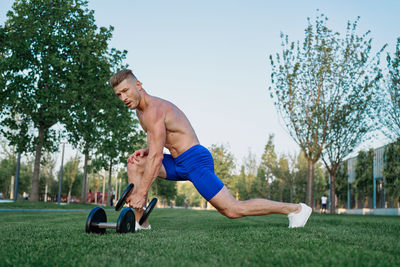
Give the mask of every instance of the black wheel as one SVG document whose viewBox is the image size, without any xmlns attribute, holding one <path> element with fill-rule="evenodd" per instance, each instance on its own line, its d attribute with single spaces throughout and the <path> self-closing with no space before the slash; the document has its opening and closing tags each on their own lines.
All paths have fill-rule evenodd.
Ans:
<svg viewBox="0 0 400 267">
<path fill-rule="evenodd" d="M 142 217 L 140 218 L 139 223 L 141 225 L 146 221 L 149 216 L 151 212 L 155 206 L 158 200 L 157 198 L 153 198 L 151 202 L 149 204 L 146 209 L 143 213 Z"/>
<path fill-rule="evenodd" d="M 105 212 L 103 208 L 99 207 L 94 207 L 91 211 L 88 216 L 86 223 L 86 232 L 89 233 L 95 233 L 104 234 L 106 229 L 105 228 L 101 228 L 97 227 L 98 223 L 103 223 L 107 222 L 107 217 Z"/>
<path fill-rule="evenodd" d="M 116 232 L 119 233 L 134 233 L 135 231 L 135 215 L 131 208 L 129 208 L 127 207 L 122 210 L 119 216 L 116 226 Z"/>
<path fill-rule="evenodd" d="M 125 204 L 126 200 L 126 199 L 130 194 L 134 187 L 134 185 L 133 184 L 129 184 L 122 194 L 116 205 L 115 210 L 118 211 L 119 211 L 124 204 Z"/>
</svg>

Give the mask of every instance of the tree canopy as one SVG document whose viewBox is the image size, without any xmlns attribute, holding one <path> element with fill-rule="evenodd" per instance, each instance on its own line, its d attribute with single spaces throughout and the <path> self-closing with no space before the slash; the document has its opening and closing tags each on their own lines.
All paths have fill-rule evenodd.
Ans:
<svg viewBox="0 0 400 267">
<path fill-rule="evenodd" d="M 313 201 L 314 165 L 320 158 L 324 149 L 324 159 L 328 168 L 336 172 L 338 164 L 347 155 L 360 143 L 363 135 L 370 130 L 371 124 L 367 123 L 368 113 L 372 108 L 374 88 L 381 75 L 379 67 L 379 54 L 371 57 L 371 46 L 372 38 L 369 38 L 369 31 L 361 35 L 356 34 L 358 19 L 354 23 L 348 22 L 346 35 L 342 36 L 328 27 L 328 18 L 321 14 L 316 17 L 314 24 L 308 17 L 308 25 L 305 31 L 305 38 L 303 42 L 290 42 L 288 36 L 281 34 L 282 42 L 282 52 L 270 57 L 272 68 L 271 80 L 273 85 L 270 89 L 270 93 L 278 112 L 283 120 L 289 133 L 299 145 L 308 161 L 307 204 L 311 206 Z"/>
<path fill-rule="evenodd" d="M 0 75 L 4 84 L 0 86 L 1 104 L 0 126 L 3 133 L 9 141 L 11 145 L 15 145 L 20 152 L 35 152 L 34 172 L 32 182 L 31 200 L 38 201 L 40 162 L 42 150 L 53 151 L 58 148 L 58 142 L 62 133 L 59 125 L 63 123 L 68 133 L 68 140 L 76 147 L 82 149 L 84 154 L 94 147 L 94 140 L 98 140 L 100 129 L 99 122 L 110 117 L 104 117 L 99 111 L 111 102 L 115 104 L 112 91 L 107 85 L 108 78 L 120 65 L 126 54 L 108 46 L 113 28 L 97 27 L 95 23 L 94 12 L 87 8 L 88 2 L 84 0 L 19 0 L 14 3 L 11 11 L 7 12 L 7 20 L 4 26 L 0 27 Z M 127 119 L 135 125 L 130 115 L 124 115 Z M 104 122 L 100 127 L 106 127 Z"/>
</svg>

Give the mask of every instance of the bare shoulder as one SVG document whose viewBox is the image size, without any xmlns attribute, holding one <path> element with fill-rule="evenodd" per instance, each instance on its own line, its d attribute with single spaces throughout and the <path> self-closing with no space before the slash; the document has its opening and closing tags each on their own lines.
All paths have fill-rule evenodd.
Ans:
<svg viewBox="0 0 400 267">
<path fill-rule="evenodd" d="M 171 106 L 169 102 L 163 99 L 155 97 L 152 97 L 151 102 L 150 100 L 148 108 L 146 112 L 146 117 L 153 118 L 153 119 L 158 118 L 158 119 L 163 118 L 164 118 L 171 108 Z"/>
</svg>

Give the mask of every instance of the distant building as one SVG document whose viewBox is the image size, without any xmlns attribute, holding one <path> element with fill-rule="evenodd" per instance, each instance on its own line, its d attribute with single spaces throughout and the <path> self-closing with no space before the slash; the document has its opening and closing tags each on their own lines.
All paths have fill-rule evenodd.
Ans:
<svg viewBox="0 0 400 267">
<path fill-rule="evenodd" d="M 373 177 L 371 177 L 371 181 L 373 184 L 373 195 L 372 208 L 376 208 L 377 196 L 377 182 L 379 182 L 381 196 L 379 197 L 380 201 L 380 206 L 382 209 L 385 205 L 385 190 L 383 184 L 383 172 L 385 163 L 384 158 L 385 146 L 383 146 L 378 148 L 374 149 L 373 172 Z M 351 207 L 351 185 L 354 183 L 356 175 L 355 171 L 356 167 L 357 160 L 357 156 L 347 160 L 348 173 L 348 191 L 347 196 L 348 200 L 347 207 L 349 210 Z"/>
</svg>

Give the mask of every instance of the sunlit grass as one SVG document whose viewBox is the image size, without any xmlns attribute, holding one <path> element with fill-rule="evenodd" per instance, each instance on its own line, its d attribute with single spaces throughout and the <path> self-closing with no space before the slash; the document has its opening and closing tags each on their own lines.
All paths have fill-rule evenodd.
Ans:
<svg viewBox="0 0 400 267">
<path fill-rule="evenodd" d="M 117 234 L 113 229 L 107 229 L 106 235 L 85 234 L 85 223 L 88 212 L 0 212 L 0 266 L 26 266 L 135 266 L 139 265 L 164 266 L 288 266 L 308 265 L 327 266 L 337 265 L 354 266 L 398 266 L 400 259 L 400 217 L 328 215 L 313 214 L 305 228 L 299 229 L 287 229 L 288 223 L 286 216 L 277 215 L 250 217 L 230 221 L 215 211 L 180 210 L 174 209 L 155 209 L 151 216 L 152 231 L 141 231 L 134 234 Z M 116 221 L 119 213 L 110 210 L 106 213 L 110 221 Z"/>
</svg>

